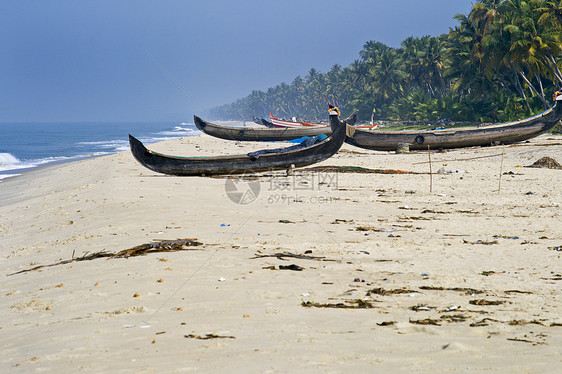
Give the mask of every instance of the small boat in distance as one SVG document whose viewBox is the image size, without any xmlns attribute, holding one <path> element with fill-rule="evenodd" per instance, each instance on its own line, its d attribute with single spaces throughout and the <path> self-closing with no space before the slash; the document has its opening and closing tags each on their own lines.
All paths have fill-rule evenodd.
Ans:
<svg viewBox="0 0 562 374">
<path fill-rule="evenodd" d="M 253 120 L 256 124 L 270 128 L 276 128 L 276 126 L 272 123 L 268 121 L 263 117 L 255 117 L 254 115 Z"/>
<path fill-rule="evenodd" d="M 486 146 L 498 144 L 509 144 L 524 141 L 537 136 L 553 128 L 562 118 L 562 95 L 558 95 L 555 99 L 555 106 L 537 115 L 517 121 L 487 126 L 437 130 L 376 131 L 368 131 L 356 128 L 353 134 L 346 137 L 346 143 L 365 149 L 384 151 L 395 151 L 400 143 L 407 144 L 411 150 L 441 149 L 480 146 Z"/>
<path fill-rule="evenodd" d="M 292 120 L 290 121 L 281 119 L 274 117 L 272 113 L 270 111 L 270 122 L 274 124 L 277 127 L 284 127 L 282 128 L 291 127 L 316 126 L 325 126 L 328 124 L 322 123 L 307 122 L 301 121 Z"/>
<path fill-rule="evenodd" d="M 290 121 L 279 119 L 273 116 L 273 115 L 270 111 L 270 117 L 271 121 L 267 121 L 262 116 L 262 123 L 264 126 L 271 127 L 270 124 L 273 124 L 274 127 L 281 128 L 318 127 L 326 126 L 328 124 L 322 123 L 296 121 L 296 118 L 294 121 Z M 346 120 L 348 125 L 355 125 L 357 121 L 357 115 L 358 111 L 356 109 Z M 375 125 L 373 126 L 357 126 L 363 128 L 372 128 L 377 126 Z"/>
<path fill-rule="evenodd" d="M 198 176 L 239 174 L 288 169 L 292 167 L 300 167 L 310 165 L 325 160 L 338 152 L 346 137 L 346 123 L 340 121 L 337 114 L 330 114 L 330 120 L 333 131 L 330 137 L 315 141 L 311 146 L 306 141 L 298 145 L 281 149 L 273 149 L 254 152 L 246 154 L 210 157 L 193 157 L 171 156 L 149 150 L 138 140 L 129 134 L 130 147 L 134 157 L 143 166 L 153 171 L 160 173 L 181 176 Z"/>
</svg>

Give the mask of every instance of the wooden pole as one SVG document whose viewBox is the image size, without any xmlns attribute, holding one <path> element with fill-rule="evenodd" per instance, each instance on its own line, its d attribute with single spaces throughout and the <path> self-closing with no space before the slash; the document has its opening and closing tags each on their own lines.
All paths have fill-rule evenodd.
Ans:
<svg viewBox="0 0 562 374">
<path fill-rule="evenodd" d="M 501 191 L 501 183 L 503 171 L 503 167 L 505 151 L 505 145 L 502 150 L 502 155 L 500 167 L 499 182 L 498 193 L 502 192 Z"/>
<path fill-rule="evenodd" d="M 431 159 L 430 146 L 428 143 L 428 150 L 429 166 L 430 184 L 430 193 L 432 193 L 432 185 L 433 187 L 432 178 L 432 166 Z"/>
</svg>

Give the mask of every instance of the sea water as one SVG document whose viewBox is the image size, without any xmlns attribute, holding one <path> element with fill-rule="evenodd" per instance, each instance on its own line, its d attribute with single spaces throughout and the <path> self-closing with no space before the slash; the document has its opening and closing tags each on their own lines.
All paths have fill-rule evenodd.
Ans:
<svg viewBox="0 0 562 374">
<path fill-rule="evenodd" d="M 170 122 L 121 123 L 0 123 L 0 180 L 9 176 L 17 175 L 23 171 L 48 164 L 73 161 L 89 157 L 106 155 L 127 150 L 129 146 L 128 134 L 131 134 L 146 144 L 171 139 L 201 134 L 192 123 Z"/>
</svg>

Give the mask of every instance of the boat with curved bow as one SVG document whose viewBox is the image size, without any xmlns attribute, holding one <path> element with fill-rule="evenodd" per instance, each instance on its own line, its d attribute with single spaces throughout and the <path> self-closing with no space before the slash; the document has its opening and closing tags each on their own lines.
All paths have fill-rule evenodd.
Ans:
<svg viewBox="0 0 562 374">
<path fill-rule="evenodd" d="M 302 143 L 292 147 L 259 151 L 246 154 L 210 157 L 187 157 L 166 155 L 148 149 L 138 140 L 131 135 L 129 137 L 131 150 L 136 160 L 145 167 L 155 172 L 180 176 L 198 176 L 239 174 L 288 169 L 294 167 L 300 167 L 310 165 L 324 160 L 335 154 L 341 148 L 346 136 L 346 123 L 341 121 L 336 114 L 330 114 L 330 120 L 332 132 L 329 137 L 323 136 L 319 139 L 311 138 Z"/>
<path fill-rule="evenodd" d="M 289 128 L 267 128 L 245 127 L 234 127 L 215 124 L 202 119 L 194 115 L 194 122 L 196 127 L 201 131 L 209 135 L 222 139 L 240 141 L 284 141 L 323 134 L 328 135 L 332 133 L 331 125 L 317 126 L 313 126 Z"/>
<path fill-rule="evenodd" d="M 562 118 L 562 95 L 555 97 L 555 103 L 553 107 L 537 115 L 524 119 L 512 122 L 486 126 L 436 130 L 386 131 L 371 131 L 356 129 L 346 139 L 346 143 L 365 149 L 384 151 L 396 150 L 399 143 L 408 144 L 410 150 L 441 149 L 508 144 L 524 141 L 537 136 L 553 128 Z"/>
</svg>

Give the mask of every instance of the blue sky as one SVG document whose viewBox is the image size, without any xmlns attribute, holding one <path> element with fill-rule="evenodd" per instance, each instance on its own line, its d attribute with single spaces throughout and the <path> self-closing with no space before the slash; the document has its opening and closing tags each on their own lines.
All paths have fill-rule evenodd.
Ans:
<svg viewBox="0 0 562 374">
<path fill-rule="evenodd" d="M 231 1 L 205 0 L 165 0 L 159 1 L 127 0 L 53 1 L 4 0 L 0 5 L 0 122 L 46 121 L 191 121 L 193 114 L 207 115 L 174 81 L 179 82 L 203 108 L 208 109 L 246 96 L 254 89 L 265 90 L 282 82 L 290 83 L 298 75 L 305 76 L 311 67 L 325 73 L 335 64 L 346 66 L 357 59 L 364 43 L 372 39 L 397 48 L 407 36 L 441 35 L 459 23 L 452 18 L 455 14 L 468 14 L 475 0 L 328 0 L 318 1 L 296 0 L 277 1 L 261 0 Z"/>
</svg>

